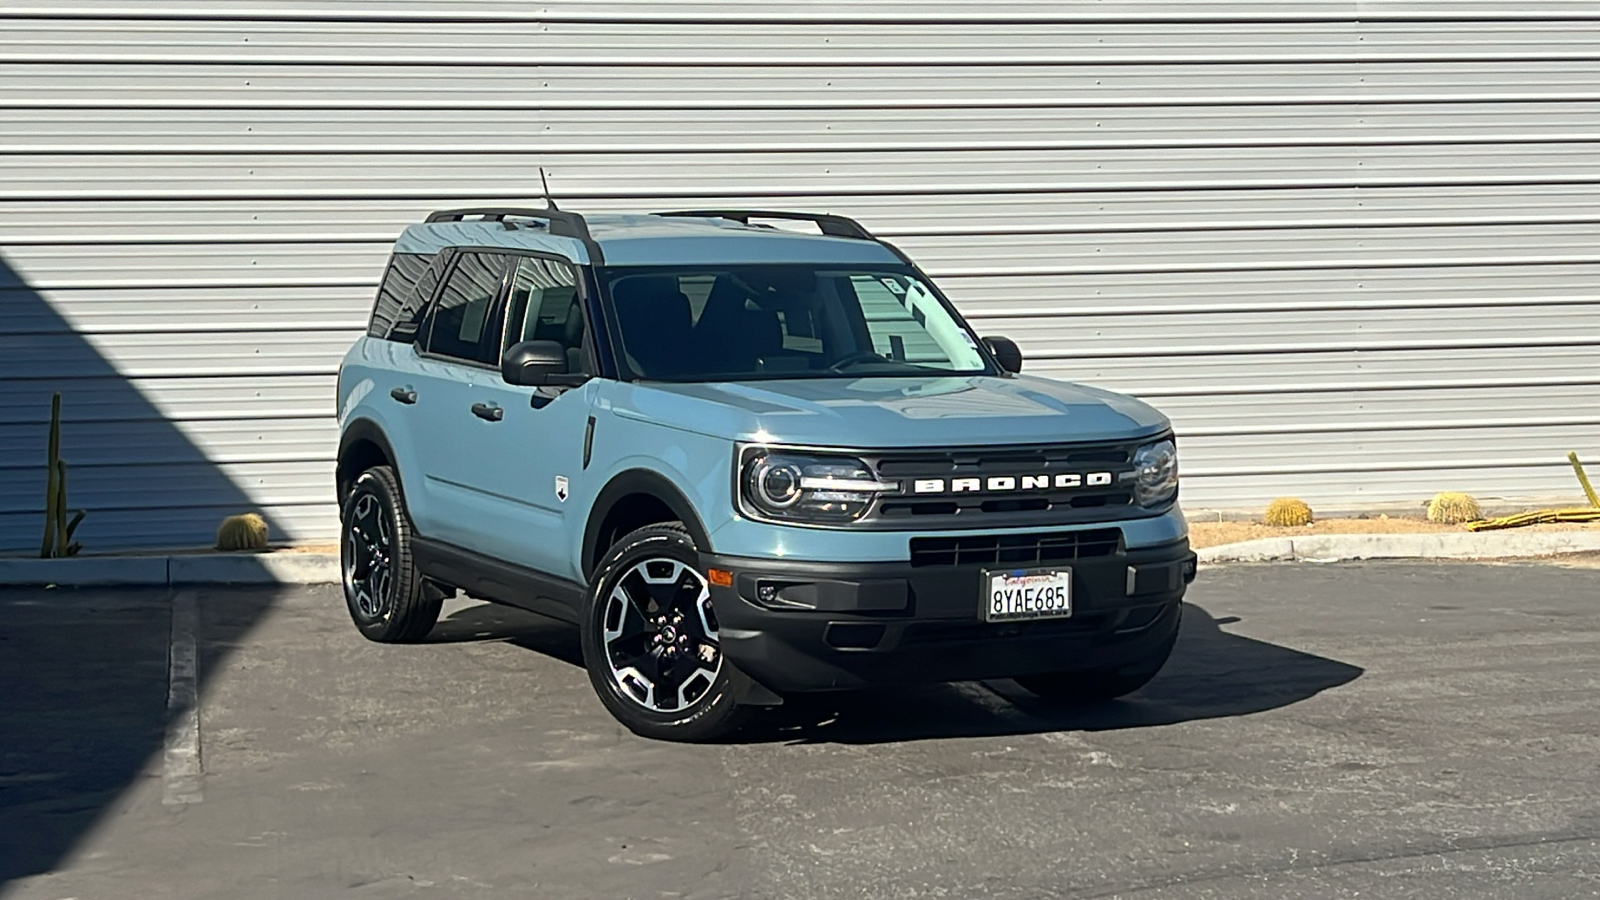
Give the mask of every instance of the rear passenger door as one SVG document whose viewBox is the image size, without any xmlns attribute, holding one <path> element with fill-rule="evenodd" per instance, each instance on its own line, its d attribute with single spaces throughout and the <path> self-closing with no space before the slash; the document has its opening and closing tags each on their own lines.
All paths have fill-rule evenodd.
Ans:
<svg viewBox="0 0 1600 900">
<path fill-rule="evenodd" d="M 419 328 L 411 431 L 422 478 L 410 478 L 406 488 L 413 521 L 423 536 L 470 549 L 482 538 L 483 499 L 476 487 L 479 469 L 494 463 L 486 429 L 499 424 L 504 413 L 485 404 L 480 387 L 499 381 L 500 311 L 511 259 L 505 253 L 466 250 L 456 252 L 438 295 Z M 409 496 L 421 490 L 423 497 Z"/>
</svg>

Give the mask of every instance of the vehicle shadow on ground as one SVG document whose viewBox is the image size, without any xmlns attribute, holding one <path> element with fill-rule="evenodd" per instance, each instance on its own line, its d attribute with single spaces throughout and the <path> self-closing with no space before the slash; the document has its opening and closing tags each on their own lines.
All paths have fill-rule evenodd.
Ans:
<svg viewBox="0 0 1600 900">
<path fill-rule="evenodd" d="M 1193 720 L 1241 716 L 1291 705 L 1361 677 L 1361 667 L 1228 632 L 1221 627 L 1238 620 L 1213 618 L 1203 607 L 1190 603 L 1185 605 L 1179 639 L 1170 661 L 1154 681 L 1128 698 L 1084 709 L 1064 709 L 1040 700 L 1008 680 L 897 687 L 790 697 L 781 708 L 765 711 L 734 738 L 734 742 L 883 743 L 936 738 L 1038 733 L 1071 730 L 1093 731 L 1164 726 Z M 576 627 L 510 608 L 487 604 L 459 610 L 438 623 L 428 642 L 501 640 L 581 667 Z"/>
<path fill-rule="evenodd" d="M 458 643 L 480 641 L 502 641 L 582 668 L 583 664 L 576 626 L 515 608 L 492 603 L 483 603 L 451 612 L 442 617 L 425 639 L 426 643 Z"/>
<path fill-rule="evenodd" d="M 866 744 L 937 738 L 1156 727 L 1189 721 L 1247 715 L 1291 705 L 1354 680 L 1365 672 L 1360 667 L 1271 643 L 1229 633 L 1221 627 L 1238 619 L 1216 619 L 1200 606 L 1186 603 L 1179 638 L 1169 663 L 1147 687 L 1123 699 L 1086 708 L 1063 708 L 1039 699 L 1008 680 L 920 686 L 801 697 L 750 730 L 747 740 Z"/>
</svg>

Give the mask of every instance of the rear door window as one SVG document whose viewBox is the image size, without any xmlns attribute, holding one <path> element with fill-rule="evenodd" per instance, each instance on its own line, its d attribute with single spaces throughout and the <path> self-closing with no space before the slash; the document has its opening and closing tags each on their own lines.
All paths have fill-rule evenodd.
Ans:
<svg viewBox="0 0 1600 900">
<path fill-rule="evenodd" d="M 506 274 L 507 257 L 502 254 L 466 251 L 458 254 L 456 264 L 451 267 L 429 318 L 428 335 L 423 348 L 430 353 L 487 365 L 495 365 L 500 357 L 498 318 L 493 315 Z"/>
</svg>

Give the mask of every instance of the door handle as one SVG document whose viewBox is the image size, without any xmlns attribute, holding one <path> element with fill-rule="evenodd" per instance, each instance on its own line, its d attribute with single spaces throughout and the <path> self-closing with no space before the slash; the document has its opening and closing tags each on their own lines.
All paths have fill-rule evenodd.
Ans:
<svg viewBox="0 0 1600 900">
<path fill-rule="evenodd" d="M 496 404 L 479 402 L 472 404 L 471 409 L 472 413 L 477 416 L 488 421 L 497 422 L 503 419 L 504 412 L 503 408 Z"/>
<path fill-rule="evenodd" d="M 408 387 L 396 387 L 391 389 L 390 394 L 393 399 L 401 403 L 409 405 L 417 403 L 417 391 Z"/>
</svg>

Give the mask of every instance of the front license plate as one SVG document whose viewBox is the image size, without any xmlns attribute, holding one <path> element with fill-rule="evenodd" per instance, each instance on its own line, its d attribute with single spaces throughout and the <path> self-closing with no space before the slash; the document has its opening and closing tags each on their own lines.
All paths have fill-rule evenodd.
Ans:
<svg viewBox="0 0 1600 900">
<path fill-rule="evenodd" d="M 982 604 L 984 621 L 993 622 L 1071 616 L 1071 569 L 1029 569 L 1000 572 L 984 571 L 984 581 L 987 591 Z"/>
</svg>

